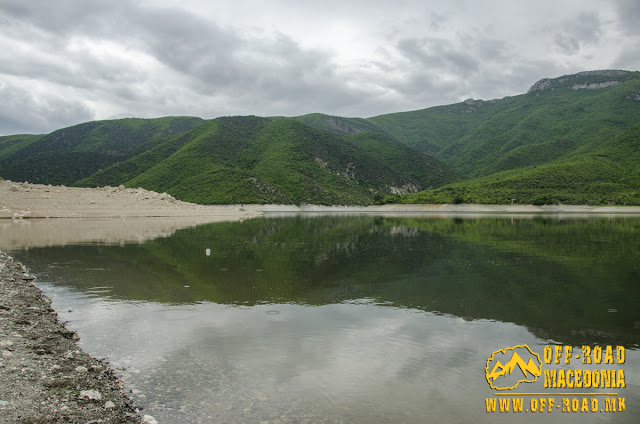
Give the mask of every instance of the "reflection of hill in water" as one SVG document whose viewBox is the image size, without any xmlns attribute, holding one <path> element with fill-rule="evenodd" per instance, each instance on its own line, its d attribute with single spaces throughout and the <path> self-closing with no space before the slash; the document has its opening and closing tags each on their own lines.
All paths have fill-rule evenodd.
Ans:
<svg viewBox="0 0 640 424">
<path fill-rule="evenodd" d="M 469 319 L 492 319 L 525 325 L 541 338 L 575 343 L 600 342 L 633 344 L 640 342 L 637 310 L 638 294 L 637 283 L 640 272 L 640 220 L 628 218 L 575 220 L 490 218 L 474 219 L 383 218 L 366 216 L 299 218 L 249 220 L 243 223 L 216 223 L 178 231 L 171 237 L 122 246 L 74 246 L 32 249 L 17 255 L 37 270 L 49 264 L 48 274 L 60 284 L 81 287 L 112 286 L 110 294 L 118 298 L 176 302 L 208 301 L 249 305 L 267 302 L 291 302 L 315 305 L 369 298 L 382 303 L 454 315 Z"/>
</svg>

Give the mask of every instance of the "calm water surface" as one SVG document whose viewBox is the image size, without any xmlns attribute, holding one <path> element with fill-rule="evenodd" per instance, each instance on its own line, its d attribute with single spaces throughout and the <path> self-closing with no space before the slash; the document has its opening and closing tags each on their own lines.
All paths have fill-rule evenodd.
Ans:
<svg viewBox="0 0 640 424">
<path fill-rule="evenodd" d="M 292 216 L 203 225 L 177 231 L 172 236 L 121 245 L 90 244 L 31 248 L 9 252 L 32 269 L 47 293 L 56 295 L 54 305 L 64 320 L 81 335 L 81 346 L 94 355 L 108 359 L 132 391 L 134 402 L 163 423 L 221 422 L 328 423 L 520 422 L 612 422 L 631 423 L 640 422 L 640 218 L 626 217 L 563 218 L 542 216 L 534 218 L 493 216 L 478 218 L 347 216 Z M 626 364 L 601 366 L 596 369 L 624 369 L 626 386 L 615 391 L 627 400 L 625 413 L 563 413 L 555 407 L 552 413 L 486 413 L 485 398 L 496 398 L 485 378 L 485 364 L 493 351 L 525 343 L 542 357 L 544 346 L 553 344 L 574 345 L 626 346 Z M 536 383 L 521 383 L 514 392 L 544 392 L 542 376 Z M 585 369 L 579 360 L 555 367 Z M 596 396 L 604 407 L 604 396 Z"/>
</svg>

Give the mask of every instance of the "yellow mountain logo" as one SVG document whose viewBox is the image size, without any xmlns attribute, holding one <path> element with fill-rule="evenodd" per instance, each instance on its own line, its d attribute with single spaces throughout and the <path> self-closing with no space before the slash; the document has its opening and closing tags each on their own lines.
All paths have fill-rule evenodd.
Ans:
<svg viewBox="0 0 640 424">
<path fill-rule="evenodd" d="M 539 356 L 535 353 L 526 345 L 520 345 L 496 351 L 495 351 L 487 361 L 485 371 L 486 375 L 486 379 L 492 389 L 500 390 L 514 389 L 520 382 L 535 382 L 541 374 L 541 362 Z"/>
</svg>

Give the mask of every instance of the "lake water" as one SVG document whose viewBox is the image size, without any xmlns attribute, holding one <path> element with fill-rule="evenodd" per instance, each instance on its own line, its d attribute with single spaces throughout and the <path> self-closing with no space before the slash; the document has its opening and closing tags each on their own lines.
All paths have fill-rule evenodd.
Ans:
<svg viewBox="0 0 640 424">
<path fill-rule="evenodd" d="M 79 243 L 48 241 L 49 246 L 20 245 L 19 235 L 13 238 L 9 253 L 32 269 L 46 293 L 55 294 L 54 305 L 69 328 L 79 331 L 82 349 L 109 361 L 130 389 L 135 403 L 162 423 L 268 423 L 581 422 L 639 423 L 640 419 L 640 219 L 636 217 L 517 216 L 449 217 L 427 215 L 406 217 L 301 215 L 260 218 L 243 222 L 206 224 L 178 230 L 169 236 L 109 244 L 107 240 Z M 532 383 L 521 382 L 514 390 L 493 390 L 488 383 L 485 367 L 492 352 L 525 344 L 540 356 L 542 370 L 623 370 L 626 388 L 544 388 L 544 374 Z M 625 364 L 584 364 L 578 359 L 551 365 L 543 362 L 545 346 L 570 345 L 579 353 L 583 346 L 625 346 Z M 523 413 L 486 413 L 487 399 L 523 398 Z M 597 400 L 595 412 L 570 412 L 575 399 Z M 624 412 L 606 412 L 606 398 L 624 398 Z M 556 399 L 551 412 L 535 413 L 531 409 L 550 397 Z M 563 412 L 562 398 L 569 399 L 569 412 Z M 543 392 L 547 395 L 513 394 Z"/>
</svg>

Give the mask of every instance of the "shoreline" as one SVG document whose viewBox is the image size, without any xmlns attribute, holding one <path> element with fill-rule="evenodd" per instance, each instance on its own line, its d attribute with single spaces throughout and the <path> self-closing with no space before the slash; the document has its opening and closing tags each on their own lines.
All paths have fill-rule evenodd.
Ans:
<svg viewBox="0 0 640 424">
<path fill-rule="evenodd" d="M 494 205 L 482 204 L 394 204 L 359 206 L 290 205 L 242 205 L 248 211 L 258 211 L 264 213 L 321 213 L 325 212 L 332 213 L 420 213 L 443 214 L 462 214 L 466 213 L 475 214 L 585 214 L 640 214 L 640 206 L 604 206 L 582 205 Z"/>
<path fill-rule="evenodd" d="M 363 206 L 287 205 L 268 204 L 224 205 L 202 205 L 180 201 L 165 193 L 159 193 L 139 188 L 135 189 L 120 187 L 84 188 L 10 182 L 9 180 L 0 180 L 0 222 L 7 220 L 28 220 L 41 218 L 106 218 L 110 219 L 125 218 L 169 218 L 196 219 L 201 223 L 223 221 L 240 221 L 261 216 L 266 213 L 377 213 L 382 214 L 397 213 L 465 214 L 470 213 L 481 214 L 485 213 L 520 214 L 640 214 L 640 206 L 596 205 L 500 205 L 478 204 L 392 204 Z"/>
<path fill-rule="evenodd" d="M 245 210 L 237 205 L 208 206 L 179 201 L 166 193 L 159 193 L 139 188 L 135 189 L 120 187 L 86 188 L 57 186 L 14 182 L 7 180 L 0 180 L 0 219 L 11 219 L 16 220 L 40 218 L 149 218 L 153 217 L 164 218 L 198 218 L 209 222 L 224 221 L 238 221 L 263 215 L 259 212 Z"/>
<path fill-rule="evenodd" d="M 5 422 L 82 422 L 127 423 L 156 423 L 152 416 L 140 416 L 132 401 L 125 392 L 125 386 L 105 362 L 90 355 L 79 348 L 77 333 L 68 330 L 58 319 L 58 314 L 51 306 L 51 302 L 34 283 L 34 278 L 24 266 L 0 250 L 0 381 L 4 381 L 0 389 L 0 414 Z"/>
</svg>

